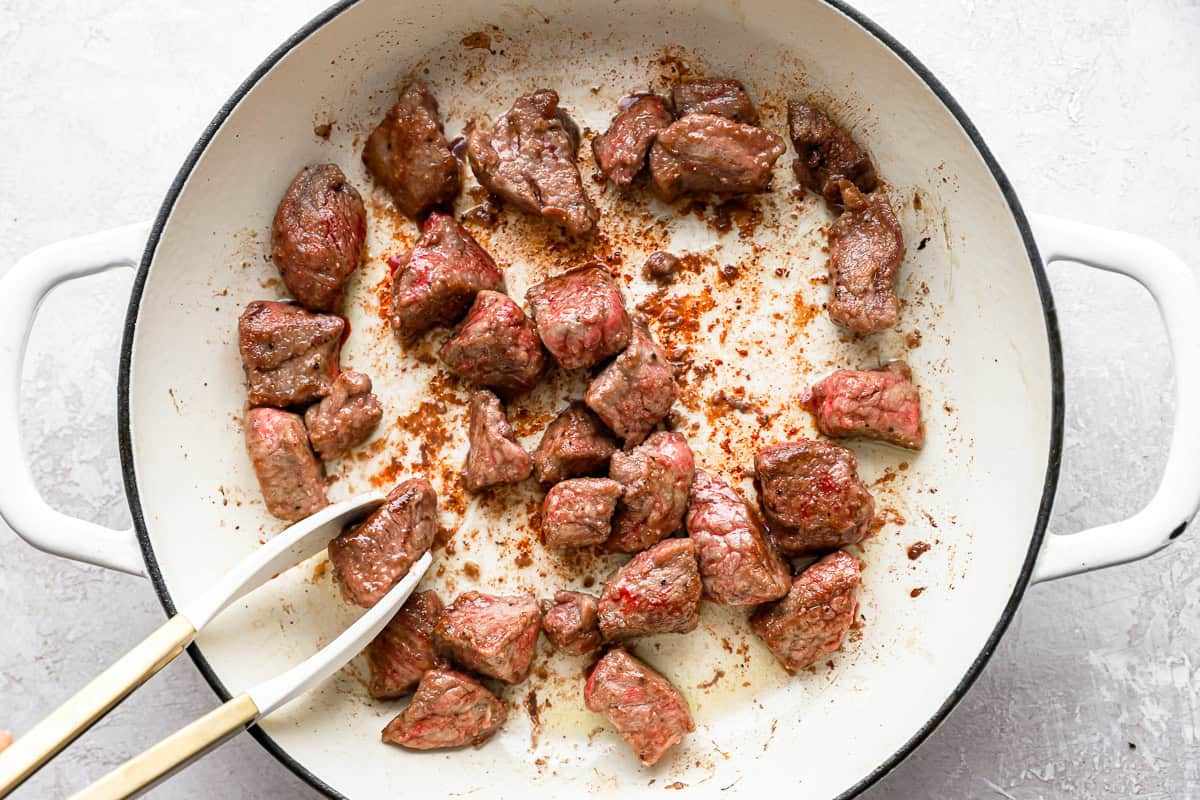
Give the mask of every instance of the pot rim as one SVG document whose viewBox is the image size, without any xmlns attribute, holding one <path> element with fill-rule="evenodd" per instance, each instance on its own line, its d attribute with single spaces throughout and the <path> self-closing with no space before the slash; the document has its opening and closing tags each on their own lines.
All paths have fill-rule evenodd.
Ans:
<svg viewBox="0 0 1200 800">
<path fill-rule="evenodd" d="M 914 54 L 876 23 L 841 0 L 819 0 L 845 16 L 885 46 L 917 75 L 955 118 L 996 181 L 1020 233 L 1036 283 L 1046 326 L 1051 374 L 1051 419 L 1050 442 L 1042 494 L 1030 545 L 1014 587 L 1000 617 L 984 645 L 952 692 L 929 719 L 893 754 L 833 800 L 849 800 L 867 790 L 909 756 L 949 715 L 980 675 L 1006 631 L 1027 588 L 1043 541 L 1056 492 L 1061 463 L 1064 417 L 1064 386 L 1060 336 L 1052 293 L 1028 220 L 1013 188 L 979 132 L 950 92 Z M 263 60 L 236 89 L 205 128 L 178 171 L 158 210 L 133 284 L 124 326 L 118 378 L 118 438 L 123 480 L 132 520 L 146 565 L 146 572 L 168 617 L 177 609 L 158 565 L 145 522 L 134 467 L 130 412 L 130 384 L 133 343 L 138 314 L 149 269 L 166 222 L 190 175 L 204 151 L 234 108 L 280 60 L 335 17 L 357 4 L 361 0 L 339 0 L 297 30 Z M 348 800 L 293 757 L 260 726 L 251 725 L 248 732 L 277 760 L 315 789 L 335 800 Z M 223 702 L 233 697 L 194 642 L 186 650 L 205 680 Z"/>
</svg>

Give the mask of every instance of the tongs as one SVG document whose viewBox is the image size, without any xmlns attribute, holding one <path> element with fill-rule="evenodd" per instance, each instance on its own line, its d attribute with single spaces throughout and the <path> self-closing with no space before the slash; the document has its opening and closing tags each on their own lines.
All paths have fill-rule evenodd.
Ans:
<svg viewBox="0 0 1200 800">
<path fill-rule="evenodd" d="M 178 656 L 209 622 L 234 601 L 271 578 L 321 551 L 345 526 L 382 504 L 384 494 L 371 492 L 331 505 L 286 529 L 235 566 L 202 595 L 180 605 L 178 613 L 22 737 L 0 755 L 0 799 L 7 795 L 137 688 Z M 142 793 L 201 755 L 337 672 L 377 635 L 407 599 L 432 562 L 427 552 L 400 582 L 336 638 L 307 659 L 278 676 L 257 684 L 119 767 L 73 797 L 78 799 L 125 798 Z"/>
</svg>

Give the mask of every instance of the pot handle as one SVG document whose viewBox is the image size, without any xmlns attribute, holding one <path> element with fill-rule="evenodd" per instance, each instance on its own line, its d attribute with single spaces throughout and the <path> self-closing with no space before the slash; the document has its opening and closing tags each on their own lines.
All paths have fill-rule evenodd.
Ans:
<svg viewBox="0 0 1200 800">
<path fill-rule="evenodd" d="M 1156 301 L 1165 324 L 1175 370 L 1176 402 L 1173 431 L 1162 481 L 1148 505 L 1131 518 L 1069 535 L 1047 535 L 1031 580 L 1039 582 L 1133 561 L 1155 553 L 1182 534 L 1200 506 L 1200 285 L 1195 274 L 1176 254 L 1156 242 L 1140 236 L 1036 214 L 1030 221 L 1044 263 L 1067 260 L 1131 277 L 1146 288 Z"/>
<path fill-rule="evenodd" d="M 40 305 L 47 294 L 58 284 L 117 267 L 134 267 L 139 261 L 149 236 L 150 223 L 139 223 L 49 245 L 21 258 L 0 280 L 0 374 L 7 383 L 0 391 L 0 463 L 6 464 L 4 480 L 0 480 L 0 516 L 22 539 L 40 550 L 84 562 L 137 575 L 144 575 L 143 562 L 134 529 L 116 530 L 63 514 L 48 505 L 35 487 L 21 442 L 19 416 L 22 367 L 30 330 Z"/>
</svg>

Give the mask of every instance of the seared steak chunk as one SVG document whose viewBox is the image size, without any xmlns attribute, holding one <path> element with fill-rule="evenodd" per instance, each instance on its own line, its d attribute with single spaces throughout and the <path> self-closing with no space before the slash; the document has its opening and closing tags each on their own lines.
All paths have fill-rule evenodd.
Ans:
<svg viewBox="0 0 1200 800">
<path fill-rule="evenodd" d="M 620 290 L 607 270 L 598 264 L 571 269 L 530 288 L 526 296 L 542 342 L 563 369 L 576 369 L 589 367 L 625 348 L 630 341 L 632 325 Z"/>
<path fill-rule="evenodd" d="M 596 598 L 589 594 L 567 591 L 560 591 L 555 594 L 553 601 L 543 600 L 541 604 L 544 631 L 555 648 L 570 655 L 581 656 L 592 652 L 600 646 L 601 639 L 598 627 L 598 603 Z"/>
<path fill-rule="evenodd" d="M 272 301 L 256 301 L 249 303 L 239 319 L 239 345 L 251 404 L 284 407 L 309 403 L 328 394 L 339 369 L 339 354 L 345 323 L 340 317 L 310 313 L 294 304 Z"/>
<path fill-rule="evenodd" d="M 899 304 L 895 288 L 896 273 L 904 253 L 902 232 L 887 196 L 881 191 L 863 195 L 851 182 L 841 181 L 845 209 L 829 230 L 831 294 L 828 309 L 834 322 L 860 334 L 874 333 L 895 325 L 898 316 Z"/>
<path fill-rule="evenodd" d="M 516 439 L 514 430 L 506 417 L 504 409 L 496 395 L 486 390 L 472 392 L 469 409 L 469 449 L 462 475 L 463 484 L 467 490 L 475 492 L 498 485 L 519 482 L 529 477 L 532 471 L 532 459 Z"/>
<path fill-rule="evenodd" d="M 525 212 L 540 215 L 561 225 L 573 235 L 586 234 L 594 228 L 599 215 L 584 190 L 576 161 L 580 139 L 577 125 L 558 105 L 559 97 L 554 91 L 544 89 L 518 98 L 508 113 L 497 119 L 491 130 L 476 126 L 467 136 L 467 151 L 471 167 L 482 186 Z"/>
<path fill-rule="evenodd" d="M 633 449 L 614 453 L 611 462 L 609 477 L 622 485 L 622 495 L 613 522 L 613 532 L 607 544 L 610 550 L 632 553 L 646 548 L 679 529 L 685 513 L 689 490 L 694 476 L 694 456 L 684 437 L 677 432 L 657 432 Z"/>
<path fill-rule="evenodd" d="M 760 193 L 768 190 L 774 163 L 786 151 L 784 141 L 777 135 L 758 127 L 735 122 L 713 114 L 692 114 L 682 118 L 660 133 L 651 149 L 649 160 L 653 188 L 664 200 L 671 201 L 686 193 L 710 193 L 720 195 Z"/>
<path fill-rule="evenodd" d="M 415 218 L 436 206 L 450 207 L 460 190 L 460 167 L 445 138 L 436 100 L 422 82 L 414 81 L 401 92 L 398 100 L 367 140 L 362 155 L 363 162 L 373 177 L 390 193 L 397 208 L 407 216 Z"/>
<path fill-rule="evenodd" d="M 364 607 L 371 607 L 408 573 L 411 567 L 431 546 L 437 531 L 437 497 L 432 485 L 424 477 L 404 481 L 393 488 L 382 505 L 360 524 L 349 527 L 328 545 L 328 553 L 334 576 L 346 601 Z"/>
<path fill-rule="evenodd" d="M 857 587 L 861 577 L 859 561 L 842 550 L 828 555 L 805 570 L 794 579 L 787 594 L 783 599 L 760 608 L 750 619 L 751 629 L 760 637 L 789 673 L 795 673 L 810 666 L 822 657 L 839 649 L 852 625 L 857 607 Z"/>
<path fill-rule="evenodd" d="M 312 311 L 336 311 L 340 307 L 345 283 L 359 265 L 366 234 L 365 209 L 360 195 L 349 183 L 337 164 L 322 164 L 304 168 L 291 183 L 278 207 L 272 228 L 272 259 L 280 271 L 284 284 L 301 305 Z"/>
<path fill-rule="evenodd" d="M 740 81 L 729 79 L 699 79 L 676 84 L 672 89 L 672 100 L 676 113 L 680 117 L 697 113 L 718 115 L 740 123 L 757 125 L 759 121 L 757 112 L 743 85 Z"/>
<path fill-rule="evenodd" d="M 504 278 L 491 257 L 470 234 L 449 215 L 433 211 L 421 227 L 421 236 L 411 250 L 388 261 L 394 269 L 391 290 L 391 323 L 402 339 L 411 341 L 432 327 L 454 324 L 466 313 L 480 290 L 504 291 Z"/>
<path fill-rule="evenodd" d="M 310 406 L 305 413 L 305 423 L 312 446 L 324 461 L 339 458 L 368 439 L 382 418 L 382 408 L 377 397 L 372 392 L 372 383 L 367 375 L 352 371 L 343 371 L 334 381 L 330 393 L 318 403 Z"/>
<path fill-rule="evenodd" d="M 546 494 L 543 504 L 541 519 L 543 537 L 546 545 L 553 547 L 576 547 L 603 544 L 611 533 L 611 519 L 622 490 L 617 482 L 603 478 L 577 478 L 563 481 L 554 485 Z"/>
<path fill-rule="evenodd" d="M 790 556 L 829 550 L 860 542 L 871 533 L 874 513 L 873 498 L 857 474 L 857 459 L 851 451 L 824 441 L 803 439 L 760 448 L 755 457 L 755 469 L 762 505 L 775 542 L 783 553 Z"/>
<path fill-rule="evenodd" d="M 919 391 L 912 381 L 911 371 L 905 362 L 891 362 L 882 369 L 865 371 L 837 370 L 812 388 L 812 406 L 818 429 L 826 436 L 835 437 L 862 436 L 877 439 L 914 450 L 920 450 L 924 443 L 924 429 L 921 417 Z"/>
<path fill-rule="evenodd" d="M 504 294 L 484 289 L 479 292 L 472 307 L 453 335 L 441 348 L 440 358 L 450 371 L 472 382 L 506 393 L 516 394 L 532 389 L 545 370 L 547 361 L 535 326 L 516 303 Z"/>
<path fill-rule="evenodd" d="M 847 131 L 837 125 L 820 109 L 791 99 L 788 103 L 789 132 L 797 154 L 794 170 L 799 182 L 808 189 L 824 196 L 827 202 L 838 207 L 843 201 L 839 181 L 846 180 L 852 182 L 863 192 L 875 190 L 877 178 L 869 155 L 857 145 Z"/>
<path fill-rule="evenodd" d="M 790 570 L 766 535 L 754 511 L 738 493 L 726 483 L 702 470 L 697 469 L 690 493 L 686 521 L 689 535 L 695 543 L 705 596 L 714 602 L 725 605 L 755 605 L 777 599 L 787 593 L 791 583 Z"/>
<path fill-rule="evenodd" d="M 617 449 L 617 445 L 612 435 L 599 420 L 583 403 L 573 402 L 549 424 L 533 456 L 535 477 L 543 484 L 554 484 L 566 478 L 599 474 L 607 471 L 610 458 Z"/>
<path fill-rule="evenodd" d="M 587 405 L 618 435 L 622 437 L 627 447 L 640 443 L 667 414 L 676 399 L 678 391 L 673 369 L 663 348 L 656 342 L 643 321 L 639 319 L 634 326 L 630 343 L 592 382 L 586 394 Z"/>
<path fill-rule="evenodd" d="M 410 705 L 387 725 L 382 734 L 383 742 L 418 750 L 425 750 L 460 747 L 470 744 L 480 746 L 496 732 L 506 719 L 507 712 L 503 703 L 471 676 L 448 669 L 431 669 L 424 674 Z"/>
<path fill-rule="evenodd" d="M 696 729 L 685 699 L 663 676 L 622 649 L 610 650 L 597 664 L 585 685 L 584 697 L 587 708 L 606 717 L 643 764 L 648 766 L 657 762 L 669 748 L 680 742 L 685 734 Z"/>
<path fill-rule="evenodd" d="M 613 120 L 607 131 L 593 139 L 592 146 L 597 167 L 604 176 L 619 187 L 628 186 L 643 168 L 651 145 L 657 134 L 673 123 L 673 117 L 664 98 L 653 94 L 641 94 L 630 98 L 628 104 L 622 103 L 622 109 Z"/>
<path fill-rule="evenodd" d="M 608 641 L 613 642 L 641 636 L 668 633 L 688 633 L 698 626 L 702 586 L 697 564 L 695 544 L 688 538 L 671 538 L 663 541 L 636 556 L 613 574 L 605 585 L 599 604 L 599 624 L 602 635 Z"/>
<path fill-rule="evenodd" d="M 529 595 L 502 597 L 471 591 L 460 595 L 443 613 L 434 630 L 435 649 L 464 668 L 509 683 L 519 683 L 527 677 L 531 667 L 541 626 L 541 616 L 536 599 Z"/>
<path fill-rule="evenodd" d="M 248 455 L 254 467 L 268 512 L 280 519 L 295 522 L 327 505 L 325 480 L 322 466 L 311 450 L 302 420 L 298 415 L 273 408 L 255 408 L 248 411 L 245 420 L 245 438 Z"/>
<path fill-rule="evenodd" d="M 370 669 L 369 694 L 376 699 L 393 699 L 412 692 L 426 671 L 445 665 L 444 661 L 434 653 L 432 641 L 433 630 L 445 607 L 434 590 L 425 590 L 411 596 L 393 618 L 368 647 L 367 652 Z"/>
</svg>

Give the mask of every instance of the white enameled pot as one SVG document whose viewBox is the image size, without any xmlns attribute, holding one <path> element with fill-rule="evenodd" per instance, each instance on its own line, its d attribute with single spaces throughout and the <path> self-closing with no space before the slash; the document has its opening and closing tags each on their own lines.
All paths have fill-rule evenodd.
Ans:
<svg viewBox="0 0 1200 800">
<path fill-rule="evenodd" d="M 705 378 L 689 372 L 678 422 L 704 465 L 749 486 L 742 470 L 759 444 L 814 432 L 797 396 L 827 370 L 904 356 L 921 384 L 929 436 L 920 456 L 866 443 L 853 445 L 889 523 L 860 549 L 866 565 L 861 626 L 827 666 L 789 679 L 745 629 L 744 613 L 706 605 L 698 633 L 643 642 L 637 649 L 688 696 L 699 730 L 656 768 L 642 768 L 601 719 L 581 707 L 582 662 L 545 652 L 542 673 L 506 693 L 515 710 L 502 733 L 480 750 L 415 754 L 379 744 L 379 730 L 401 705 L 369 702 L 360 663 L 263 722 L 254 734 L 277 758 L 329 795 L 371 799 L 384 790 L 495 797 L 654 796 L 680 782 L 695 796 L 749 797 L 786 784 L 808 798 L 852 797 L 905 757 L 950 712 L 994 650 L 1028 584 L 1144 557 L 1180 535 L 1200 504 L 1200 290 L 1193 274 L 1172 252 L 1138 237 L 1048 218 L 1027 219 L 1004 176 L 962 110 L 909 52 L 850 8 L 818 0 L 673 3 L 572 0 L 503 6 L 474 0 L 421 5 L 364 0 L 338 4 L 288 40 L 247 79 L 200 138 L 153 221 L 52 245 L 23 259 L 1 280 L 0 457 L 12 467 L 0 487 L 0 514 L 22 537 L 45 551 L 150 577 L 168 612 L 282 526 L 266 514 L 243 448 L 239 421 L 245 395 L 236 345 L 236 318 L 248 300 L 283 296 L 267 256 L 272 212 L 291 177 L 306 163 L 336 161 L 369 200 L 369 256 L 351 285 L 344 363 L 370 373 L 388 413 L 377 437 L 356 458 L 329 465 L 335 499 L 418 472 L 429 474 L 443 495 L 442 522 L 455 536 L 428 582 L 449 596 L 471 587 L 538 592 L 603 579 L 613 560 L 569 564 L 538 546 L 529 520 L 538 492 L 523 486 L 485 502 L 462 497 L 453 480 L 465 447 L 461 387 L 447 386 L 434 365 L 400 349 L 379 312 L 388 256 L 411 242 L 416 228 L 389 210 L 358 162 L 361 143 L 406 76 L 421 75 L 438 95 L 449 135 L 505 111 L 517 95 L 543 86 L 556 89 L 581 126 L 602 130 L 622 94 L 665 85 L 681 67 L 743 79 L 763 107 L 764 124 L 782 133 L 785 97 L 816 95 L 869 147 L 885 179 L 910 243 L 899 284 L 905 304 L 899 329 L 862 342 L 844 337 L 821 312 L 825 210 L 817 200 L 793 195 L 789 153 L 778 166 L 774 192 L 724 234 L 697 216 L 643 200 L 626 202 L 587 182 L 603 213 L 597 252 L 630 277 L 626 292 L 684 359 L 713 368 Z M 1176 426 L 1162 486 L 1146 508 L 1129 520 L 1068 536 L 1044 535 L 1059 468 L 1064 404 L 1059 339 L 1043 265 L 1063 258 L 1126 274 L 1150 289 L 1166 321 L 1176 370 Z M 41 298 L 62 281 L 114 267 L 135 267 L 118 388 L 122 462 L 135 529 L 117 532 L 59 514 L 40 500 L 20 455 L 17 402 L 23 344 Z M 190 653 L 218 694 L 226 697 L 312 652 L 351 616 L 318 559 L 258 590 L 202 634 Z M 504 267 L 511 295 L 588 254 L 508 211 L 495 228 L 469 223 Z M 668 310 L 638 275 L 646 253 L 663 246 L 707 255 L 672 291 Z M 529 445 L 548 416 L 583 385 L 577 376 L 557 379 L 534 394 L 516 427 Z M 713 413 L 712 394 L 737 387 L 768 414 Z M 914 562 L 904 550 L 919 539 L 934 547 Z M 538 724 L 524 711 L 530 690 L 539 698 Z M 738 264 L 737 279 L 720 275 L 719 264 Z M 331 121 L 328 139 L 313 131 Z"/>
</svg>

